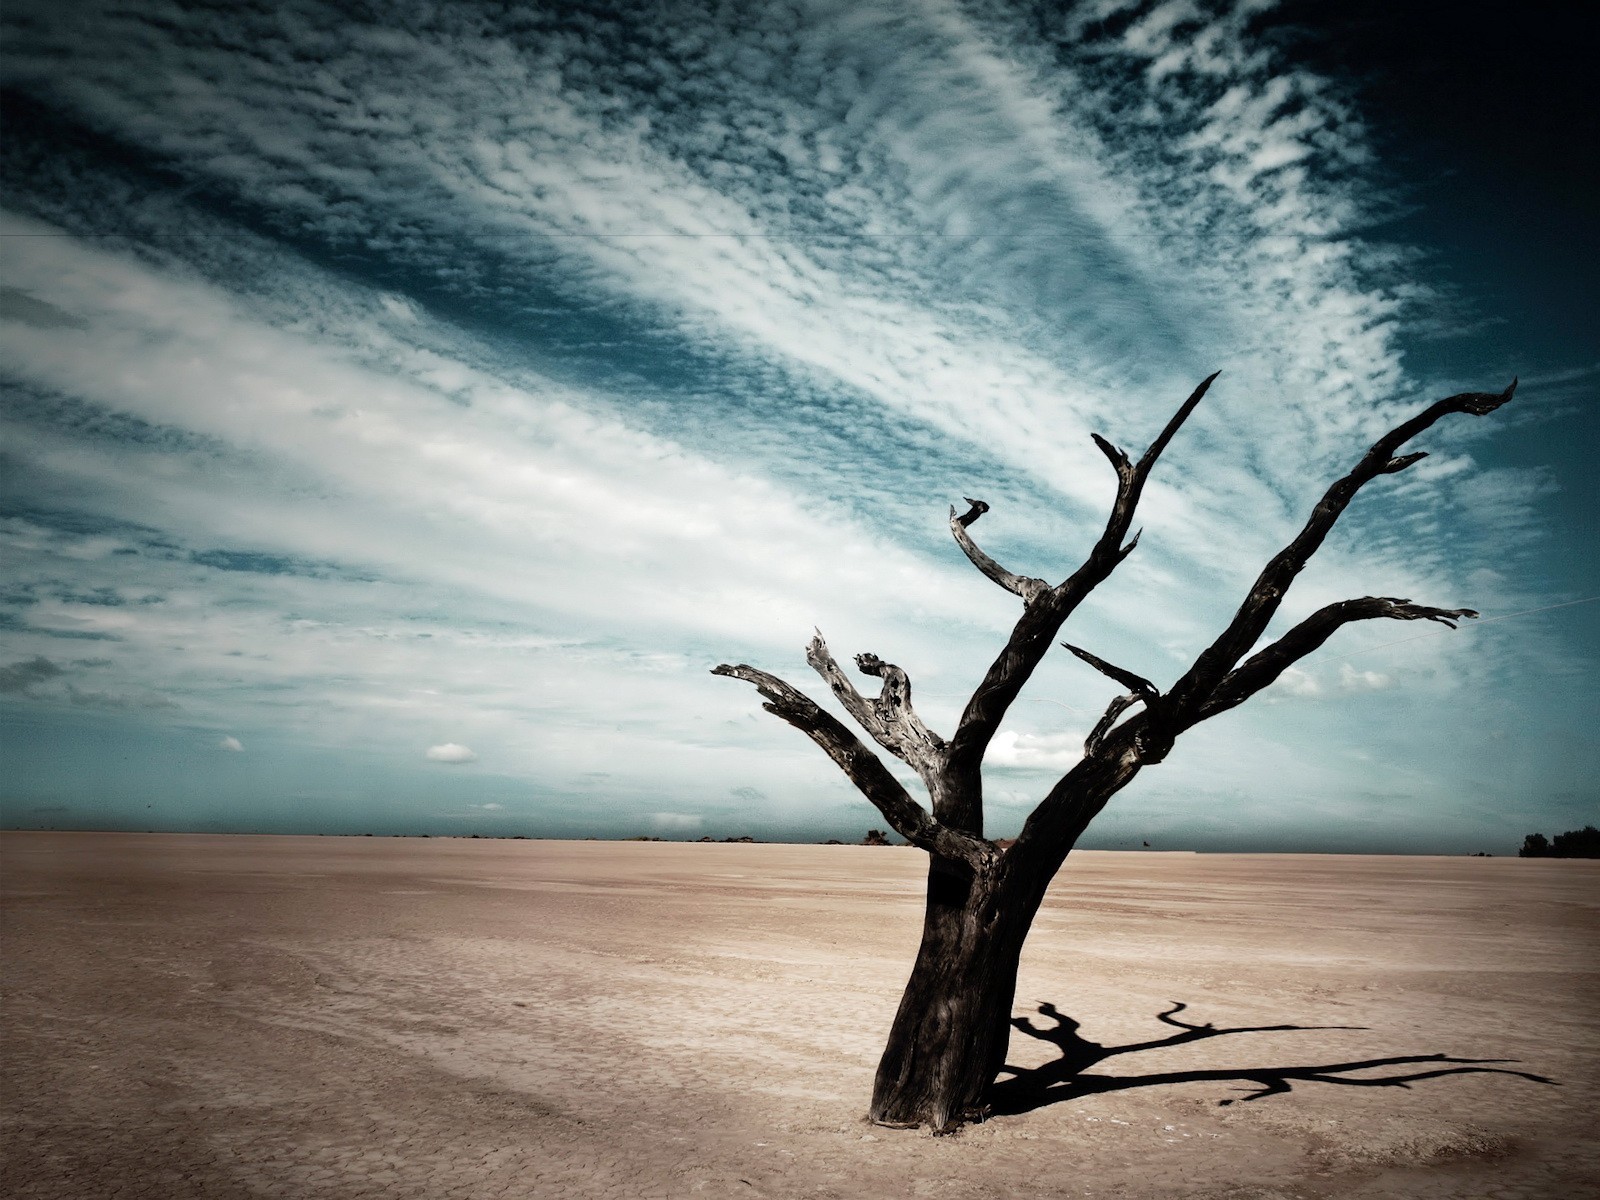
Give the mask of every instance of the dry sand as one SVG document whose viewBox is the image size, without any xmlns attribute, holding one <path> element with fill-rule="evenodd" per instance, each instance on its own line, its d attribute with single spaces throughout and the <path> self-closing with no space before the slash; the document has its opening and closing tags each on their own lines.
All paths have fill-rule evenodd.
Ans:
<svg viewBox="0 0 1600 1200">
<path fill-rule="evenodd" d="M 914 850 L 811 846 L 10 833 L 3 835 L 5 1158 L 0 1190 L 19 1197 L 277 1197 L 842 1196 L 857 1197 L 1576 1197 L 1600 1195 L 1594 1139 L 1600 1054 L 1600 863 L 1459 858 L 1074 854 L 1024 955 L 1017 1012 L 1054 1031 L 1042 1003 L 1082 1024 L 1062 1045 L 1082 1064 L 1092 1049 L 1180 1039 L 1051 1074 L 1056 1044 L 1016 1034 L 1010 1062 L 1041 1071 L 1047 1104 L 939 1139 L 863 1123 L 873 1068 L 917 940 L 923 856 Z M 1429 1055 L 1501 1060 L 1518 1074 L 1460 1073 Z M 1187 1007 L 1169 1019 L 1218 1027 L 1204 1038 L 1156 1018 L 1178 1001 Z M 1424 1073 L 1407 1086 L 1363 1086 Z"/>
</svg>

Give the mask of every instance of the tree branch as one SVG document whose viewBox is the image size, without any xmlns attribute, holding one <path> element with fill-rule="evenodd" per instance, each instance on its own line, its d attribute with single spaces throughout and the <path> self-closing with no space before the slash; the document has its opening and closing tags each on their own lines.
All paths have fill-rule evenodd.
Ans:
<svg viewBox="0 0 1600 1200">
<path fill-rule="evenodd" d="M 987 577 L 1005 589 L 1021 597 L 1026 604 L 1031 604 L 1049 588 L 1045 581 L 1016 574 L 1005 569 L 976 545 L 967 531 L 968 527 L 990 508 L 985 502 L 967 499 L 972 508 L 966 513 L 958 516 L 953 505 L 950 510 L 950 529 L 956 541 L 971 562 Z"/>
<path fill-rule="evenodd" d="M 1407 599 L 1384 597 L 1364 597 L 1325 606 L 1292 628 L 1276 641 L 1251 657 L 1224 677 L 1211 696 L 1199 709 L 1198 720 L 1204 720 L 1236 706 L 1272 683 L 1288 668 L 1320 647 L 1344 624 L 1368 619 L 1431 620 L 1456 628 L 1456 620 L 1477 618 L 1478 613 L 1470 609 L 1448 610 L 1413 604 Z"/>
<path fill-rule="evenodd" d="M 1066 580 L 1027 604 L 1008 641 L 969 700 L 950 743 L 949 760 L 952 773 L 970 780 L 976 778 L 981 760 L 1003 717 L 1049 648 L 1064 621 L 1096 586 L 1105 580 L 1139 540 L 1124 545 L 1143 488 L 1159 456 L 1202 399 L 1219 373 L 1214 373 L 1199 384 L 1135 465 L 1125 454 L 1097 434 L 1091 436 L 1116 469 L 1119 489 L 1104 531 L 1084 563 Z"/>
<path fill-rule="evenodd" d="M 1142 456 L 1137 466 L 1141 484 L 1148 476 L 1163 451 L 1203 398 L 1216 378 L 1220 375 L 1220 371 L 1213 373 L 1201 382 Z"/>
<path fill-rule="evenodd" d="M 1334 483 L 1320 500 L 1301 532 L 1265 566 L 1229 625 L 1168 693 L 1167 704 L 1173 719 L 1185 726 L 1192 724 L 1226 676 L 1262 635 L 1296 575 L 1301 571 L 1361 488 L 1374 478 L 1406 469 L 1422 456 L 1416 453 L 1395 457 L 1398 448 L 1448 414 L 1486 415 L 1513 398 L 1516 380 L 1502 393 L 1462 393 L 1439 401 L 1380 438 L 1347 475 Z"/>
<path fill-rule="evenodd" d="M 806 734 L 831 757 L 895 830 L 909 842 L 941 858 L 963 863 L 978 873 L 988 870 L 999 856 L 996 847 L 985 839 L 945 827 L 933 819 L 889 772 L 885 765 L 835 718 L 783 680 L 745 664 L 719 664 L 711 673 L 751 682 L 766 700 L 762 707 Z"/>
<path fill-rule="evenodd" d="M 968 497 L 962 497 L 971 506 L 966 513 L 956 518 L 952 505 L 952 517 L 963 527 L 969 526 L 983 515 L 989 511 L 991 506 L 985 501 Z"/>
<path fill-rule="evenodd" d="M 933 778 L 943 766 L 945 742 L 922 722 L 911 707 L 911 686 L 907 674 L 899 667 L 882 661 L 872 654 L 857 655 L 856 662 L 862 673 L 884 679 L 880 695 L 870 699 L 862 696 L 840 669 L 819 631 L 807 647 L 807 661 L 826 682 L 849 713 L 874 740 L 914 768 L 931 788 Z"/>
<path fill-rule="evenodd" d="M 1238 660 L 1251 649 L 1276 611 L 1290 582 L 1318 547 L 1361 486 L 1379 475 L 1402 471 L 1420 459 L 1420 453 L 1395 454 L 1404 443 L 1450 413 L 1487 414 L 1509 401 L 1516 381 L 1502 393 L 1466 393 L 1441 400 L 1380 438 L 1348 475 L 1331 486 L 1299 535 L 1266 566 L 1231 624 L 1171 689 L 1125 720 L 1117 722 L 1136 701 L 1136 694 L 1115 698 L 1086 742 L 1086 756 L 1063 776 L 1030 815 L 1007 857 L 1016 861 L 1012 870 L 1050 877 L 1108 798 L 1132 779 L 1143 766 L 1161 761 L 1183 729 L 1240 703 L 1278 677 L 1288 666 L 1318 648 L 1338 627 L 1351 621 L 1381 617 L 1449 623 L 1476 615 L 1470 610 L 1435 609 L 1394 598 L 1370 597 L 1327 606 L 1240 665 Z"/>
<path fill-rule="evenodd" d="M 1091 438 L 1095 444 L 1107 458 L 1120 479 L 1130 479 L 1133 468 L 1129 459 L 1124 452 L 1097 433 L 1091 432 Z"/>
<path fill-rule="evenodd" d="M 1137 534 L 1131 544 L 1123 546 L 1145 484 L 1160 455 L 1203 398 L 1220 372 L 1215 372 L 1202 381 L 1176 412 L 1136 464 L 1131 463 L 1127 455 L 1098 434 L 1090 435 L 1111 463 L 1118 476 L 1118 490 L 1105 530 L 1083 566 L 1056 589 L 1058 595 L 1071 597 L 1072 608 L 1104 580 L 1137 543 Z"/>
<path fill-rule="evenodd" d="M 1137 546 L 1142 535 L 1142 528 L 1135 532 L 1131 540 L 1118 553 L 1118 563 L 1132 553 Z"/>
<path fill-rule="evenodd" d="M 1142 699 L 1138 694 L 1131 693 L 1116 697 L 1109 704 L 1106 710 L 1086 739 L 1084 749 L 1086 757 L 1095 754 L 1122 713 Z"/>
<path fill-rule="evenodd" d="M 1111 664 L 1089 652 L 1069 643 L 1062 642 L 1062 646 L 1096 670 L 1133 691 L 1137 697 L 1148 701 L 1159 697 L 1159 691 L 1152 683 L 1140 676 Z"/>
</svg>

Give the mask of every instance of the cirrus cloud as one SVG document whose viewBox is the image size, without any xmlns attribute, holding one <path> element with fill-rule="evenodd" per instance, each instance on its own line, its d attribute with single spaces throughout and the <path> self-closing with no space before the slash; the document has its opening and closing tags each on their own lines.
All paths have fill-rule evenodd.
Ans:
<svg viewBox="0 0 1600 1200">
<path fill-rule="evenodd" d="M 1138 451 L 1201 375 L 1227 368 L 1146 489 L 1142 547 L 1074 619 L 1074 639 L 1165 684 L 1226 621 L 1254 572 L 1374 429 L 1444 381 L 1408 368 L 1408 319 L 1431 300 L 1396 249 L 1368 237 L 1386 197 L 1363 173 L 1373 156 L 1347 94 L 1280 57 L 1255 27 L 1266 4 L 1095 2 L 1057 19 L 1002 1 L 874 0 L 704 11 L 614 3 L 606 14 L 460 4 L 378 23 L 308 0 L 290 18 L 242 5 L 192 11 L 164 0 L 64 6 L 16 0 L 6 48 L 7 285 L 0 297 L 0 439 L 7 448 L 0 544 L 9 566 L 0 687 L 7 704 L 171 720 L 200 711 L 253 745 L 380 746 L 391 761 L 467 764 L 478 756 L 436 731 L 495 748 L 494 770 L 550 794 L 591 796 L 623 825 L 755 802 L 783 823 L 835 780 L 831 767 L 705 668 L 737 658 L 806 680 L 801 647 L 817 623 L 843 651 L 872 650 L 906 667 L 930 723 L 946 732 L 1015 615 L 944 536 L 943 507 L 964 494 L 991 501 L 980 540 L 1010 567 L 1059 580 L 1080 561 L 1112 493 L 1091 429 Z M 1431 432 L 1436 458 L 1365 495 L 1287 601 L 1284 620 L 1348 596 L 1385 593 L 1504 611 L 1540 605 L 1538 511 L 1553 485 L 1536 470 L 1479 467 L 1479 427 Z M 1454 737 L 1426 702 L 1582 673 L 1576 656 L 1534 627 L 1511 653 L 1495 631 L 1410 643 L 1323 683 L 1314 664 L 1283 676 L 1273 698 L 1363 691 L 1375 714 L 1350 739 L 1384 735 L 1383 705 L 1410 698 L 1417 740 Z M 1014 773 L 1068 768 L 1104 701 L 1086 670 L 1047 662 L 1036 685 L 1072 717 L 1019 705 L 989 761 Z M 1240 751 L 1166 765 L 1217 792 L 1270 790 Z M 1199 736 L 1233 739 L 1300 736 L 1286 704 Z M 1326 805 L 1339 802 L 1340 776 L 1311 753 L 1284 770 Z M 86 690 L 60 647 L 85 639 L 117 648 Z M 1349 630 L 1332 652 L 1382 648 L 1383 632 Z"/>
</svg>

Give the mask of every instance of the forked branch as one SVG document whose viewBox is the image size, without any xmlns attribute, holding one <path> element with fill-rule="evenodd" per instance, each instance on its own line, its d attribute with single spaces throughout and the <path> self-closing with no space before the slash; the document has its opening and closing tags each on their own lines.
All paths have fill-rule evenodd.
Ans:
<svg viewBox="0 0 1600 1200">
<path fill-rule="evenodd" d="M 783 680 L 745 664 L 721 664 L 712 669 L 713 674 L 741 679 L 754 685 L 766 701 L 762 707 L 806 734 L 840 767 L 865 797 L 875 805 L 891 827 L 909 842 L 939 857 L 963 863 L 975 871 L 984 872 L 997 858 L 996 847 L 985 839 L 948 828 L 932 818 L 891 774 L 880 759 L 868 749 L 834 717 Z"/>
<path fill-rule="evenodd" d="M 1168 693 L 1170 713 L 1183 725 L 1194 723 L 1228 674 L 1259 639 L 1279 607 L 1295 576 L 1302 570 L 1361 488 L 1376 477 L 1402 471 L 1426 455 L 1420 452 L 1396 456 L 1396 451 L 1406 442 L 1449 414 L 1486 415 L 1513 398 L 1516 380 L 1502 393 L 1462 393 L 1439 401 L 1380 438 L 1347 475 L 1334 483 L 1320 500 L 1300 533 L 1265 566 L 1229 625 Z"/>
<path fill-rule="evenodd" d="M 1009 855 L 1052 873 L 1104 802 L 1145 766 L 1162 760 L 1182 730 L 1239 704 L 1277 679 L 1288 667 L 1316 650 L 1340 627 L 1353 621 L 1380 618 L 1436 621 L 1453 627 L 1456 621 L 1477 616 L 1472 610 L 1435 608 L 1392 597 L 1367 597 L 1326 606 L 1295 626 L 1276 641 L 1240 663 L 1270 622 L 1291 582 L 1322 543 L 1335 522 L 1364 484 L 1380 475 L 1401 472 L 1424 456 L 1422 452 L 1396 454 L 1404 443 L 1450 413 L 1485 415 L 1512 399 L 1516 381 L 1502 393 L 1464 393 L 1437 402 L 1379 439 L 1349 474 L 1330 487 L 1298 536 L 1266 565 L 1230 625 L 1165 695 L 1147 694 L 1136 685 L 1149 682 L 1069 645 L 1079 657 L 1135 691 L 1115 698 L 1086 740 L 1085 757 L 1062 777 L 1028 819 Z M 1146 710 L 1121 719 L 1141 698 Z M 1107 453 L 1117 466 L 1118 452 Z"/>
<path fill-rule="evenodd" d="M 912 707 L 910 681 L 905 671 L 868 653 L 856 656 L 857 666 L 863 673 L 883 679 L 880 695 L 874 699 L 862 696 L 839 667 L 819 631 L 807 647 L 807 661 L 825 681 L 850 714 L 875 741 L 911 766 L 928 784 L 943 766 L 945 741 L 925 726 Z"/>
<path fill-rule="evenodd" d="M 1136 463 L 1132 463 L 1126 454 L 1098 434 L 1091 435 L 1094 442 L 1111 463 L 1118 477 L 1118 492 L 1104 532 L 1085 564 L 1057 589 L 1058 593 L 1081 591 L 1080 599 L 1101 582 L 1137 544 L 1138 534 L 1128 546 L 1123 545 L 1147 480 L 1162 452 L 1198 405 L 1220 373 L 1216 371 L 1199 384 Z"/>
<path fill-rule="evenodd" d="M 1084 563 L 1064 582 L 1039 594 L 1025 609 L 1007 642 L 966 705 L 950 744 L 949 759 L 953 773 L 968 778 L 976 776 L 983 756 L 1007 711 L 1052 643 L 1061 626 L 1080 603 L 1106 578 L 1137 544 L 1138 534 L 1124 546 L 1145 483 L 1163 450 L 1198 405 L 1219 373 L 1214 373 L 1199 384 L 1136 463 L 1097 433 L 1093 439 L 1113 465 L 1118 477 L 1117 494 L 1104 531 Z M 981 513 L 967 514 L 971 520 Z"/>
<path fill-rule="evenodd" d="M 1365 597 L 1325 606 L 1292 628 L 1276 641 L 1251 657 L 1224 677 L 1211 696 L 1200 708 L 1198 718 L 1203 720 L 1236 706 L 1275 681 L 1285 670 L 1320 647 L 1341 627 L 1352 622 L 1371 619 L 1426 620 L 1438 622 L 1454 629 L 1458 620 L 1476 618 L 1479 613 L 1470 609 L 1449 610 L 1414 604 L 1406 599 L 1383 597 Z"/>
</svg>

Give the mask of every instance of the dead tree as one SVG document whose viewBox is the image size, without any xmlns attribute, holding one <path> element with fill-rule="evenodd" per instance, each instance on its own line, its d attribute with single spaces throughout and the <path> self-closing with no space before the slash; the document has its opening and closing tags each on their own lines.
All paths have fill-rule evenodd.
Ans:
<svg viewBox="0 0 1600 1200">
<path fill-rule="evenodd" d="M 1203 381 L 1137 462 L 1096 433 L 1092 438 L 1116 471 L 1117 493 L 1103 533 L 1081 566 L 1057 586 L 1008 571 L 975 544 L 968 529 L 989 507 L 979 500 L 949 522 L 954 539 L 981 573 L 1021 599 L 1024 608 L 1007 642 L 970 698 L 949 740 L 930 730 L 912 708 L 910 680 L 902 669 L 867 653 L 856 656 L 858 670 L 883 681 L 878 696 L 863 696 L 840 668 L 819 633 L 808 646 L 807 659 L 853 719 L 881 746 L 913 768 L 926 787 L 932 809 L 922 806 L 847 727 L 790 684 L 750 665 L 718 665 L 712 672 L 752 682 L 765 699 L 763 707 L 809 736 L 827 753 L 900 835 L 930 855 L 922 942 L 876 1075 L 870 1117 L 881 1124 L 948 1131 L 984 1113 L 988 1091 L 1005 1059 L 1020 951 L 1047 887 L 1088 824 L 1144 767 L 1161 763 L 1183 731 L 1244 702 L 1350 622 L 1381 618 L 1453 622 L 1478 615 L 1471 610 L 1434 608 L 1390 597 L 1363 597 L 1325 606 L 1252 655 L 1290 586 L 1363 485 L 1426 457 L 1422 452 L 1396 454 L 1407 442 L 1450 413 L 1486 415 L 1511 399 L 1516 383 L 1500 394 L 1466 393 L 1441 400 L 1380 438 L 1350 472 L 1328 489 L 1299 533 L 1266 564 L 1228 626 L 1166 690 L 1073 644 L 1064 647 L 1127 690 L 1110 703 L 1086 740 L 1083 756 L 1037 804 L 1014 843 L 1003 850 L 983 835 L 982 759 L 1003 718 L 1071 614 L 1138 544 L 1138 532 L 1128 539 L 1137 504 L 1156 461 L 1217 376 Z"/>
</svg>

